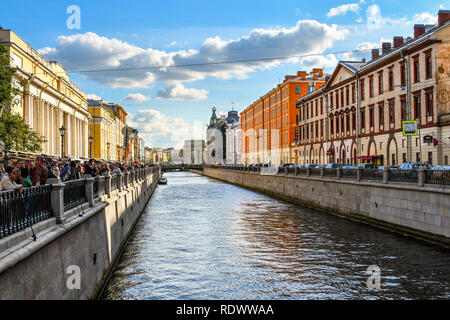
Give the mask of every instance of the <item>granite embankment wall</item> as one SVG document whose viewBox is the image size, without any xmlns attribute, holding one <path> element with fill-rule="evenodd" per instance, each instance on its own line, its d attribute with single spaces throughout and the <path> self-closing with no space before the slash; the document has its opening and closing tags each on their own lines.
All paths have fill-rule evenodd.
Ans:
<svg viewBox="0 0 450 320">
<path fill-rule="evenodd" d="M 443 244 L 450 245 L 450 189 L 431 187 L 419 187 L 411 184 L 388 184 L 369 182 L 280 175 L 270 176 L 263 176 L 258 173 L 209 168 L 204 168 L 203 172 L 192 170 L 191 171 L 213 178 L 301 204 L 310 207 L 345 216 L 354 219 Z"/>
<path fill-rule="evenodd" d="M 43 222 L 39 225 L 34 226 L 38 233 L 36 242 L 29 237 L 24 240 L 13 242 L 17 237 L 2 239 L 0 255 L 0 299 L 88 299 L 96 297 L 100 291 L 122 249 L 149 200 L 158 182 L 160 175 L 159 170 L 136 181 L 130 182 L 121 188 L 112 191 L 94 200 L 90 207 L 88 203 L 82 207 L 84 214 L 80 216 L 77 209 L 67 212 L 64 223 L 58 223 L 55 218 Z M 80 282 L 76 281 L 78 273 Z M 29 232 L 29 228 L 23 232 Z"/>
</svg>

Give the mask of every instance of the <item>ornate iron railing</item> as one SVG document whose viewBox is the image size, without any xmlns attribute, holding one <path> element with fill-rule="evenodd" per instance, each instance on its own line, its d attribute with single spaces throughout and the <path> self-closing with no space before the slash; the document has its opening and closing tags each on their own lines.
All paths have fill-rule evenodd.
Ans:
<svg viewBox="0 0 450 320">
<path fill-rule="evenodd" d="M 347 179 L 357 179 L 357 169 L 342 169 L 342 173 L 341 177 Z"/>
<path fill-rule="evenodd" d="M 362 174 L 361 179 L 368 180 L 382 181 L 383 179 L 383 172 L 382 170 L 374 169 L 364 169 L 363 171 L 362 169 Z"/>
<path fill-rule="evenodd" d="M 417 183 L 418 181 L 418 171 L 416 170 L 389 170 L 389 181 L 400 182 L 410 182 Z"/>
<path fill-rule="evenodd" d="M 65 186 L 64 187 L 64 210 L 66 211 L 83 204 L 87 202 L 86 193 L 86 182 L 85 178 L 80 180 L 76 180 L 64 182 Z"/>
<path fill-rule="evenodd" d="M 23 189 L 22 193 L 15 191 L 10 191 L 0 192 L 0 239 L 20 231 L 38 222 L 51 218 L 53 216 L 51 208 L 51 185 L 47 185 L 43 186 L 33 187 Z"/>
<path fill-rule="evenodd" d="M 432 170 L 427 170 L 423 173 L 425 173 L 425 183 L 429 184 L 442 185 L 450 185 L 450 171 L 439 170 L 435 170 L 431 171 Z"/>
</svg>

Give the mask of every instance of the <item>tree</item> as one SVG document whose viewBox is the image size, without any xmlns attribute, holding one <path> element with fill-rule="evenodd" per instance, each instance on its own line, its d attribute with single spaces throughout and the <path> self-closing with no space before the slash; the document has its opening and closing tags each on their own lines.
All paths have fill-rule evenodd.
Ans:
<svg viewBox="0 0 450 320">
<path fill-rule="evenodd" d="M 10 62 L 9 51 L 6 46 L 0 45 L 0 116 L 4 110 L 9 108 L 13 99 L 13 95 L 17 94 L 17 90 L 13 88 L 12 84 L 13 76 L 16 71 L 16 69 L 10 67 Z"/>
<path fill-rule="evenodd" d="M 23 118 L 18 114 L 8 112 L 4 112 L 0 118 L 0 139 L 2 143 L 2 148 L 4 159 L 7 160 L 7 152 L 13 150 L 36 153 L 42 151 L 42 144 L 46 141 L 44 137 L 40 136 L 30 128 L 30 126 L 24 122 Z"/>
<path fill-rule="evenodd" d="M 0 131 L 0 142 L 3 155 L 6 161 L 8 151 L 14 150 L 26 152 L 40 152 L 42 149 L 42 143 L 46 142 L 45 138 L 40 136 L 30 128 L 19 114 L 12 113 L 10 107 L 13 101 L 13 97 L 19 93 L 18 89 L 14 88 L 12 84 L 13 76 L 16 71 L 15 69 L 10 67 L 10 61 L 8 48 L 0 45 Z"/>
</svg>

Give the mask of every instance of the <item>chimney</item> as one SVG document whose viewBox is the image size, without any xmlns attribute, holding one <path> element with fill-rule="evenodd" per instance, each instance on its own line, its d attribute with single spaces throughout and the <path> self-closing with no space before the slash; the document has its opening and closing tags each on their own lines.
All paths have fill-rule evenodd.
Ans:
<svg viewBox="0 0 450 320">
<path fill-rule="evenodd" d="M 404 44 L 404 40 L 403 37 L 399 36 L 395 36 L 393 39 L 393 47 L 396 48 L 397 48 Z"/>
<path fill-rule="evenodd" d="M 423 24 L 415 24 L 414 27 L 414 38 L 416 38 L 420 36 L 425 33 L 425 25 Z"/>
<path fill-rule="evenodd" d="M 384 55 L 391 50 L 391 43 L 389 42 L 383 42 L 382 45 L 382 55 Z"/>
<path fill-rule="evenodd" d="M 444 24 L 448 21 L 450 20 L 450 10 L 440 10 L 438 13 L 438 26 L 440 26 Z"/>
<path fill-rule="evenodd" d="M 379 49 L 372 49 L 372 60 L 374 60 L 379 57 Z"/>
</svg>

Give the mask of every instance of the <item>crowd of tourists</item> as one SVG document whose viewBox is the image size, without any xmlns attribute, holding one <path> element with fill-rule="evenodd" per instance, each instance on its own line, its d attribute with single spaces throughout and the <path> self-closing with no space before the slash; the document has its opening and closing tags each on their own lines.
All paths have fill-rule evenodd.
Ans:
<svg viewBox="0 0 450 320">
<path fill-rule="evenodd" d="M 48 184 L 51 180 L 54 184 L 58 179 L 62 182 L 81 179 L 85 177 L 93 177 L 101 175 L 106 175 L 118 173 L 122 173 L 139 168 L 145 168 L 144 164 L 138 162 L 130 163 L 123 163 L 119 162 L 115 163 L 99 161 L 91 159 L 91 160 L 84 162 L 72 160 L 59 160 L 47 159 L 42 157 L 38 157 L 34 160 L 10 160 L 6 163 L 0 164 L 0 191 L 13 190 L 17 190 L 21 192 L 23 188 Z"/>
</svg>

